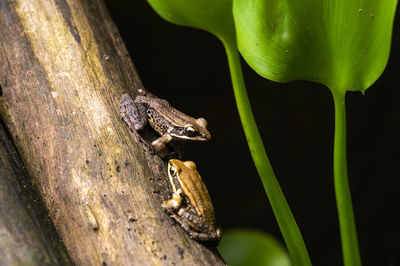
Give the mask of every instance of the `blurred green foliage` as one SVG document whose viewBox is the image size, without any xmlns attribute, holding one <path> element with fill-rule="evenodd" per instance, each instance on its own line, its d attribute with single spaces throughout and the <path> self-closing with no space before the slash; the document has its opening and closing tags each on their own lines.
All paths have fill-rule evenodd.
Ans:
<svg viewBox="0 0 400 266">
<path fill-rule="evenodd" d="M 218 250 L 226 261 L 228 265 L 233 266 L 290 266 L 291 264 L 290 259 L 286 251 L 280 243 L 271 235 L 262 232 L 249 229 L 232 229 L 224 231 L 221 241 L 218 247 Z"/>
</svg>

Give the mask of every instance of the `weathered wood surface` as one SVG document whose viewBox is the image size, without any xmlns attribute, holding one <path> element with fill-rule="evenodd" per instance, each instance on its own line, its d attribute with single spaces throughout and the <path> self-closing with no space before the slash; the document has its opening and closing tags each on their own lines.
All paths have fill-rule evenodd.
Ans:
<svg viewBox="0 0 400 266">
<path fill-rule="evenodd" d="M 19 158 L 14 148 L 8 138 L 2 125 L 0 123 L 0 265 L 72 265 L 68 258 L 66 251 L 55 230 L 40 199 L 34 190 Z"/>
<path fill-rule="evenodd" d="M 166 162 L 148 152 L 134 137 L 119 116 L 119 98 L 125 91 L 135 96 L 137 89 L 142 86 L 122 41 L 101 0 L 0 0 L 0 83 L 2 87 L 1 114 L 35 184 L 38 188 L 56 228 L 59 232 L 72 260 L 79 265 L 224 265 L 223 261 L 213 249 L 193 240 L 171 219 L 160 209 L 161 202 L 167 198 L 169 192 L 166 173 Z"/>
</svg>

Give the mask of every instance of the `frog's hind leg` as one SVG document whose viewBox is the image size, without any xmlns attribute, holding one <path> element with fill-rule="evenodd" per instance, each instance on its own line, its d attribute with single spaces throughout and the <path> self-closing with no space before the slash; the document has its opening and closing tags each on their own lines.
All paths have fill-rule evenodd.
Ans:
<svg viewBox="0 0 400 266">
<path fill-rule="evenodd" d="M 136 104 L 128 94 L 123 94 L 121 98 L 120 105 L 120 114 L 123 119 L 133 131 L 137 131 L 141 130 L 146 126 L 147 122 L 147 118 L 145 106 L 142 104 Z"/>
<path fill-rule="evenodd" d="M 145 140 L 143 138 L 138 132 L 146 126 L 147 122 L 147 117 L 146 110 L 145 106 L 141 103 L 135 103 L 132 99 L 128 94 L 123 94 L 121 98 L 120 105 L 120 114 L 122 118 L 128 125 L 139 141 L 146 145 L 153 153 L 154 151 L 153 147 Z"/>
<path fill-rule="evenodd" d="M 200 233 L 195 232 L 188 223 L 189 221 L 188 222 L 185 218 L 174 213 L 171 213 L 170 216 L 171 217 L 177 221 L 184 230 L 190 237 L 190 238 L 197 239 L 196 236 Z M 199 240 L 201 240 L 200 238 Z"/>
<path fill-rule="evenodd" d="M 200 225 L 203 223 L 202 218 L 198 217 L 193 211 L 186 209 L 180 209 L 182 210 L 177 213 L 179 214 L 172 213 L 169 215 L 173 218 L 179 223 L 184 230 L 188 234 L 190 238 L 201 241 L 218 241 L 220 238 L 220 232 L 219 228 L 216 232 L 208 233 L 203 233 L 196 230 L 192 227 L 193 224 L 197 224 Z"/>
<path fill-rule="evenodd" d="M 217 231 L 209 234 L 195 231 L 190 225 L 190 221 L 186 221 L 185 217 L 180 216 L 172 213 L 171 217 L 175 219 L 189 236 L 190 238 L 201 241 L 218 241 L 220 238 L 220 231 Z"/>
<path fill-rule="evenodd" d="M 209 234 L 193 231 L 186 232 L 189 234 L 190 238 L 201 241 L 216 241 L 220 240 L 220 234 L 216 232 L 213 232 Z"/>
</svg>

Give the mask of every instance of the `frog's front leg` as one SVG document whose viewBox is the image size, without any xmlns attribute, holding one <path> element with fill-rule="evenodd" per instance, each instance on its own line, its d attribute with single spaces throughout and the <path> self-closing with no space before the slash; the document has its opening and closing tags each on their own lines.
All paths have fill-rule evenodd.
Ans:
<svg viewBox="0 0 400 266">
<path fill-rule="evenodd" d="M 173 193 L 173 195 L 171 199 L 162 203 L 162 207 L 169 212 L 172 213 L 181 207 L 182 202 L 183 198 L 181 197 L 182 189 L 178 189 L 177 191 Z"/>
<path fill-rule="evenodd" d="M 166 145 L 166 144 L 170 143 L 173 139 L 173 137 L 168 133 L 163 134 L 163 135 L 152 142 L 152 145 L 156 152 L 160 157 L 165 158 L 168 156 L 168 151 Z"/>
<path fill-rule="evenodd" d="M 179 189 L 173 193 L 172 198 L 167 201 L 164 201 L 162 204 L 163 209 L 167 211 L 170 215 L 170 217 L 174 218 L 189 235 L 192 238 L 199 239 L 195 237 L 199 234 L 194 232 L 190 225 L 190 224 L 195 223 L 199 223 L 198 216 L 193 211 L 189 211 L 188 208 L 181 208 L 183 199 L 181 195 L 183 189 Z"/>
</svg>

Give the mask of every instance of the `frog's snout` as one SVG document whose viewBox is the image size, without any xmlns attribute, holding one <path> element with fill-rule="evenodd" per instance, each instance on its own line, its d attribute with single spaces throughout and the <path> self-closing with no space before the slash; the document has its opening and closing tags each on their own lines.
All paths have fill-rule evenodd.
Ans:
<svg viewBox="0 0 400 266">
<path fill-rule="evenodd" d="M 211 134 L 209 133 L 207 134 L 201 134 L 201 137 L 203 141 L 206 141 L 211 139 Z"/>
</svg>

